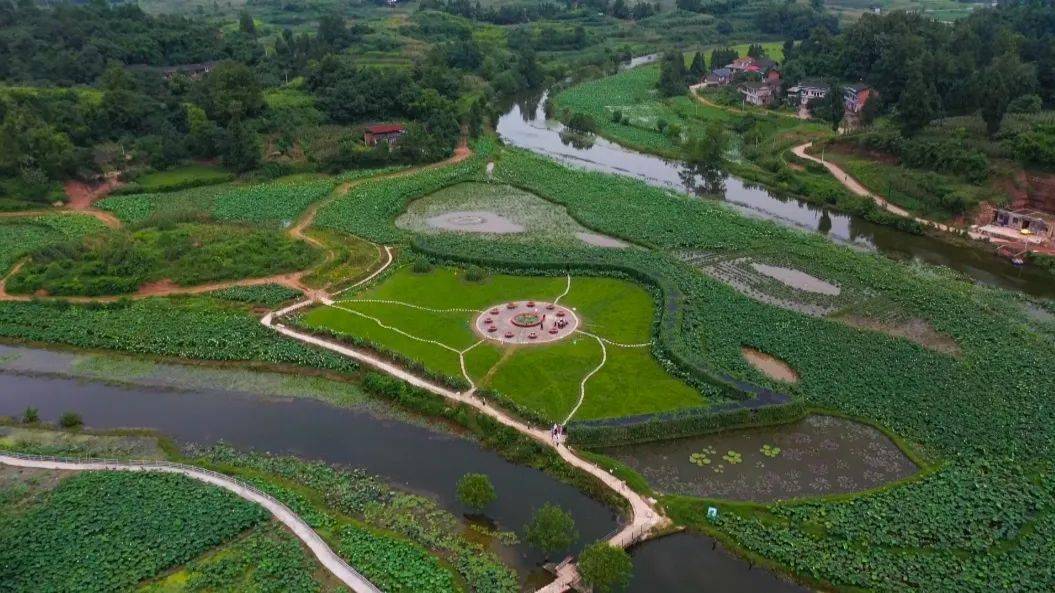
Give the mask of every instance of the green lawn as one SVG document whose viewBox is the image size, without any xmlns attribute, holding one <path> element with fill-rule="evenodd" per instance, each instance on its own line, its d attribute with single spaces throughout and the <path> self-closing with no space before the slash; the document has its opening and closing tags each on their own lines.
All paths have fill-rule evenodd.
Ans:
<svg viewBox="0 0 1055 593">
<path fill-rule="evenodd" d="M 442 267 L 420 275 L 403 266 L 382 283 L 332 307 L 320 307 L 309 312 L 302 321 L 307 327 L 335 331 L 420 363 L 428 372 L 464 379 L 458 353 L 481 341 L 470 327 L 477 313 L 496 303 L 528 299 L 552 301 L 567 288 L 565 277 L 520 277 L 496 274 L 476 283 L 464 279 L 464 270 Z M 596 338 L 578 333 L 570 339 L 551 345 L 509 347 L 483 341 L 465 354 L 466 372 L 478 387 L 492 389 L 551 420 L 563 420 L 578 403 L 580 381 L 602 361 L 602 347 Z M 587 383 L 585 400 L 575 419 L 615 417 L 707 405 L 706 400 L 695 390 L 667 373 L 652 356 L 648 346 L 627 347 L 606 343 L 607 363 Z M 582 317 L 581 330 L 624 345 L 649 343 L 653 316 L 652 296 L 639 286 L 618 279 L 575 277 L 561 304 L 571 307 Z M 396 304 L 356 301 L 361 300 L 395 300 L 432 309 L 470 309 L 466 311 L 425 311 Z M 349 309 L 374 318 L 370 319 L 341 309 Z"/>
<path fill-rule="evenodd" d="M 231 181 L 233 175 L 219 167 L 202 164 L 188 164 L 163 171 L 148 173 L 136 178 L 132 185 L 140 192 L 163 192 L 199 186 L 216 184 Z"/>
</svg>

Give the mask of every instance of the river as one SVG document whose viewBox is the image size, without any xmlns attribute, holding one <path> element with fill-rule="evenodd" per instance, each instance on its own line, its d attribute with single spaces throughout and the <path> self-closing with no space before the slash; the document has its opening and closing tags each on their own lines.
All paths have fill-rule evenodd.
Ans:
<svg viewBox="0 0 1055 593">
<path fill-rule="evenodd" d="M 289 379 L 277 373 L 254 373 L 253 381 L 246 381 L 247 371 L 227 371 L 167 364 L 155 365 L 123 357 L 125 369 L 134 368 L 136 373 L 121 372 L 121 383 L 95 381 L 82 371 L 87 355 L 0 345 L 0 415 L 19 416 L 28 405 L 38 408 L 42 420 L 55 422 L 65 411 L 79 412 L 88 428 L 146 428 L 159 431 L 183 443 L 211 444 L 222 440 L 236 447 L 319 460 L 369 471 L 411 491 L 429 495 L 456 514 L 464 512 L 453 495 L 458 478 L 469 471 L 488 474 L 499 496 L 486 513 L 503 529 L 519 531 L 534 509 L 549 501 L 573 513 L 580 536 L 577 547 L 600 538 L 618 526 L 614 511 L 538 470 L 510 463 L 472 439 L 423 421 L 412 421 L 400 413 L 379 411 L 385 404 L 342 407 L 308 397 L 275 397 L 264 385 L 273 380 L 278 385 Z M 797 592 L 805 590 L 734 557 L 703 536 L 683 535 L 644 543 L 633 550 L 635 576 L 630 592 L 667 592 L 746 593 L 750 591 Z M 526 591 L 547 580 L 533 568 L 540 558 L 520 546 L 503 554 L 520 571 Z M 258 384 L 252 394 L 228 386 Z M 177 386 L 188 375 L 196 378 L 187 389 Z"/>
<path fill-rule="evenodd" d="M 733 176 L 726 176 L 723 200 L 746 216 L 770 220 L 782 225 L 821 234 L 836 242 L 879 252 L 899 260 L 913 260 L 949 267 L 981 284 L 1019 291 L 1036 296 L 1055 298 L 1055 283 L 1049 274 L 1035 267 L 1016 267 L 1006 260 L 980 249 L 964 248 L 929 236 L 913 235 L 797 199 L 777 196 L 764 189 Z M 560 123 L 546 118 L 543 107 L 548 95 L 542 93 L 516 100 L 497 122 L 496 131 L 505 142 L 580 168 L 633 177 L 655 186 L 683 193 L 694 194 L 685 164 L 629 149 L 597 136 L 589 146 L 571 142 Z"/>
</svg>

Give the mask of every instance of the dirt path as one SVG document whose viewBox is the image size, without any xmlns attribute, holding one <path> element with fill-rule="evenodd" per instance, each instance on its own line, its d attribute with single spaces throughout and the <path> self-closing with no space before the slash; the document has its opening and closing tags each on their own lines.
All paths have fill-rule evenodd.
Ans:
<svg viewBox="0 0 1055 593">
<path fill-rule="evenodd" d="M 397 365 L 366 351 L 344 345 L 289 328 L 278 320 L 288 314 L 315 304 L 312 300 L 306 300 L 279 311 L 267 313 L 260 322 L 281 334 L 309 345 L 330 350 L 385 373 L 423 390 L 455 402 L 467 405 L 545 446 L 554 450 L 564 461 L 596 478 L 627 501 L 630 505 L 632 520 L 607 540 L 610 545 L 623 548 L 648 538 L 655 530 L 668 526 L 671 522 L 657 510 L 654 502 L 633 491 L 623 482 L 600 467 L 578 456 L 572 449 L 554 443 L 548 431 L 534 427 L 489 404 L 472 390 L 459 392 L 416 375 Z M 574 563 L 567 563 L 560 569 L 556 581 L 538 591 L 548 593 L 562 593 L 578 578 Z M 326 299 L 323 304 L 332 305 L 333 301 Z"/>
<path fill-rule="evenodd" d="M 891 203 L 887 200 L 871 191 L 836 164 L 808 154 L 807 150 L 813 145 L 811 141 L 792 148 L 792 153 L 799 157 L 822 165 L 841 183 L 849 190 L 856 195 L 872 199 L 876 205 L 889 212 L 898 216 L 911 219 L 921 224 L 946 232 L 958 232 L 958 229 L 945 224 L 914 216 L 907 210 Z"/>
<path fill-rule="evenodd" d="M 0 454 L 0 464 L 11 466 L 62 470 L 150 472 L 181 474 L 204 483 L 222 488 L 245 500 L 255 503 L 263 507 L 277 520 L 286 526 L 307 546 L 322 565 L 339 580 L 357 593 L 381 593 L 380 589 L 374 585 L 333 551 L 325 541 L 299 516 L 275 498 L 235 478 L 201 468 L 181 464 L 152 461 L 76 461 L 57 458 Z"/>
</svg>

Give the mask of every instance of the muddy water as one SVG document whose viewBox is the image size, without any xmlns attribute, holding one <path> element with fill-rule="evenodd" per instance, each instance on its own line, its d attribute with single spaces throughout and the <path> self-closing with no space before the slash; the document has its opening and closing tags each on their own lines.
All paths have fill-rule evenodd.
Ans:
<svg viewBox="0 0 1055 593">
<path fill-rule="evenodd" d="M 797 372 L 789 365 L 781 359 L 761 351 L 748 347 L 741 347 L 742 354 L 747 362 L 772 379 L 788 383 L 797 383 L 799 379 Z"/>
<path fill-rule="evenodd" d="M 654 488 L 667 493 L 763 502 L 794 498 L 861 491 L 912 475 L 918 469 L 889 438 L 870 426 L 830 416 L 814 415 L 798 422 L 779 426 L 733 431 L 678 440 L 604 449 L 605 454 L 625 462 L 647 478 Z"/>
<path fill-rule="evenodd" d="M 520 530 L 535 508 L 550 501 L 572 512 L 580 535 L 576 548 L 604 536 L 619 524 L 611 509 L 539 471 L 508 462 L 472 440 L 423 423 L 404 420 L 396 413 L 384 414 L 369 406 L 338 407 L 315 399 L 264 396 L 260 393 L 281 393 L 291 386 L 269 373 L 229 372 L 176 365 L 139 364 L 140 373 L 127 372 L 137 364 L 124 365 L 120 385 L 76 378 L 79 355 L 0 345 L 0 415 L 17 416 L 29 405 L 38 408 L 42 420 L 55 421 L 67 410 L 81 414 L 87 426 L 101 429 L 127 427 L 151 428 L 183 442 L 210 444 L 221 440 L 239 448 L 285 454 L 365 469 L 407 489 L 429 495 L 456 514 L 464 513 L 454 495 L 456 481 L 467 472 L 483 472 L 492 479 L 499 497 L 486 514 L 503 529 Z M 682 581 L 712 593 L 734 593 L 745 589 L 708 586 L 716 577 L 734 583 L 747 568 L 746 562 L 706 545 L 688 545 L 678 553 L 696 556 L 700 563 L 682 566 L 677 553 L 651 553 L 654 543 L 646 543 L 633 550 L 639 571 L 632 592 L 673 591 L 651 581 L 651 570 L 663 575 L 679 571 Z M 540 558 L 522 545 L 501 554 L 520 571 L 525 591 L 549 581 L 535 566 Z M 218 381 L 252 387 L 250 392 L 205 385 Z M 173 388 L 186 379 L 192 386 L 187 389 Z M 45 373 L 49 375 L 15 374 L 11 371 Z"/>
<path fill-rule="evenodd" d="M 1048 274 L 1034 267 L 1015 267 L 1006 260 L 979 249 L 966 249 L 926 236 L 911 235 L 852 216 L 831 211 L 798 199 L 780 197 L 738 178 L 730 176 L 725 178 L 723 200 L 746 216 L 766 219 L 782 225 L 818 233 L 838 242 L 880 252 L 900 260 L 917 260 L 931 264 L 947 266 L 962 273 L 981 284 L 1022 291 L 1034 295 L 1055 298 L 1055 283 Z M 497 123 L 496 130 L 505 142 L 584 169 L 633 177 L 649 184 L 679 192 L 694 194 L 702 183 L 684 164 L 631 150 L 599 137 L 587 142 L 568 136 L 560 123 L 546 118 L 543 107 L 546 97 L 545 93 L 515 101 Z"/>
<path fill-rule="evenodd" d="M 758 272 L 776 280 L 792 288 L 809 292 L 831 296 L 837 296 L 842 292 L 839 287 L 798 270 L 779 266 L 775 266 L 753 262 L 750 266 Z"/>
</svg>

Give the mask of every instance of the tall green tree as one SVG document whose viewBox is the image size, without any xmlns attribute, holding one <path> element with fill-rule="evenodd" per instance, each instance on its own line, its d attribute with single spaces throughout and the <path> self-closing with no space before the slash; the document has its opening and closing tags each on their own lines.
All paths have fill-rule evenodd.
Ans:
<svg viewBox="0 0 1055 593">
<path fill-rule="evenodd" d="M 222 158 L 224 165 L 238 172 L 244 172 L 252 170 L 258 167 L 261 161 L 262 146 L 256 133 L 251 130 L 240 120 L 235 120 L 228 127 L 224 135 L 222 150 Z"/>
<path fill-rule="evenodd" d="M 487 475 L 478 473 L 467 473 L 460 478 L 457 485 L 457 495 L 460 502 L 474 511 L 480 511 L 496 500 L 497 496 L 492 483 Z"/>
<path fill-rule="evenodd" d="M 898 113 L 903 133 L 907 135 L 913 135 L 924 127 L 939 114 L 939 97 L 933 82 L 927 78 L 920 63 L 916 62 L 909 76 L 905 89 L 897 103 Z"/>
<path fill-rule="evenodd" d="M 684 59 L 680 51 L 668 51 L 662 56 L 660 67 L 660 76 L 656 86 L 664 96 L 676 96 L 685 94 L 687 90 L 686 79 L 686 72 L 684 63 Z"/>
<path fill-rule="evenodd" d="M 705 76 L 707 72 L 707 64 L 705 54 L 701 51 L 697 51 L 694 56 L 689 69 L 689 75 L 694 82 L 697 82 Z"/>
<path fill-rule="evenodd" d="M 525 527 L 525 539 L 530 545 L 544 553 L 547 558 L 553 553 L 568 549 L 577 539 L 578 535 L 573 518 L 570 513 L 551 503 L 546 503 L 536 511 Z"/>
<path fill-rule="evenodd" d="M 633 566 L 629 554 L 623 549 L 614 547 L 605 542 L 596 542 L 585 549 L 581 554 L 578 560 L 578 569 L 584 583 L 589 586 L 597 593 L 615 593 L 624 589 L 628 586 L 632 576 Z"/>
<path fill-rule="evenodd" d="M 257 115 L 263 111 L 265 107 L 261 86 L 253 72 L 248 66 L 240 62 L 224 61 L 219 64 L 198 83 L 192 93 L 195 103 L 202 107 L 210 119 L 222 123 Z"/>
</svg>

